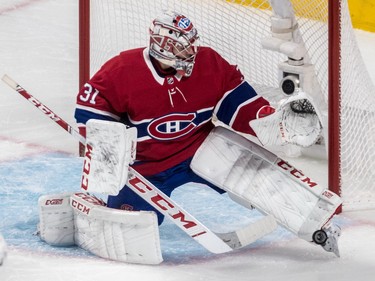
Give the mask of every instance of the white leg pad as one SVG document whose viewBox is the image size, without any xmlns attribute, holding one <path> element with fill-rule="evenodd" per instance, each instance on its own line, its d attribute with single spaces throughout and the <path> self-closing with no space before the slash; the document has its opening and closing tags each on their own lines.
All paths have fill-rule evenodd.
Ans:
<svg viewBox="0 0 375 281">
<path fill-rule="evenodd" d="M 38 201 L 39 213 L 39 220 L 38 231 L 41 239 L 47 243 L 54 246 L 70 246 L 74 245 L 74 223 L 73 210 L 70 206 L 70 197 L 71 193 L 61 193 L 63 194 L 47 195 L 41 196 Z"/>
<path fill-rule="evenodd" d="M 295 169 L 272 153 L 233 132 L 218 126 L 213 130 L 194 156 L 191 166 L 195 173 L 230 193 L 235 201 L 246 207 L 253 206 L 266 214 L 273 215 L 278 223 L 307 241 L 312 241 L 312 234 L 323 226 L 334 214 L 336 210 L 341 204 L 341 199 L 335 194 L 308 178 L 300 171 Z"/>
<path fill-rule="evenodd" d="M 160 264 L 163 260 L 161 254 L 159 232 L 156 213 L 152 212 L 140 211 L 141 212 L 120 210 L 104 207 L 100 201 L 93 197 L 84 193 L 77 193 L 71 196 L 71 205 L 74 209 L 75 223 L 75 241 L 77 245 L 100 257 L 122 262 L 148 264 Z"/>
<path fill-rule="evenodd" d="M 104 202 L 92 196 L 85 193 L 64 193 L 62 194 L 41 196 L 38 201 L 39 207 L 39 220 L 38 231 L 41 239 L 47 243 L 54 246 L 69 246 L 76 245 L 100 257 L 122 262 L 146 264 L 158 264 L 163 261 L 161 253 L 159 233 L 156 213 L 152 212 L 147 212 L 143 211 L 139 212 L 118 210 L 105 207 Z"/>
</svg>

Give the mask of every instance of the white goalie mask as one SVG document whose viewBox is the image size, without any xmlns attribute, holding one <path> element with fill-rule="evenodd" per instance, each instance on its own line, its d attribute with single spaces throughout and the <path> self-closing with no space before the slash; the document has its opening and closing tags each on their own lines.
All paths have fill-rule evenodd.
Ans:
<svg viewBox="0 0 375 281">
<path fill-rule="evenodd" d="M 154 19 L 150 27 L 150 55 L 161 63 L 172 67 L 182 76 L 189 77 L 192 73 L 196 55 L 198 50 L 198 34 L 196 29 L 188 18 L 180 14 L 173 12 L 168 12 Z"/>
</svg>

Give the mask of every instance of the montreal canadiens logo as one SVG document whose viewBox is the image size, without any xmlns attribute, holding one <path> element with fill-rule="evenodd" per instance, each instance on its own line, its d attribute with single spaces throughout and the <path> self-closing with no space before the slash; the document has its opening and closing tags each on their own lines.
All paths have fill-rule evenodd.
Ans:
<svg viewBox="0 0 375 281">
<path fill-rule="evenodd" d="M 183 29 L 188 29 L 190 25 L 191 21 L 187 18 L 181 18 L 178 22 L 178 26 Z"/>
<path fill-rule="evenodd" d="M 196 113 L 180 114 L 176 113 L 174 114 L 167 115 L 160 118 L 155 119 L 149 124 L 148 128 L 148 132 L 150 136 L 156 139 L 161 140 L 171 140 L 179 138 L 191 132 L 197 126 L 192 122 L 196 117 Z"/>
</svg>

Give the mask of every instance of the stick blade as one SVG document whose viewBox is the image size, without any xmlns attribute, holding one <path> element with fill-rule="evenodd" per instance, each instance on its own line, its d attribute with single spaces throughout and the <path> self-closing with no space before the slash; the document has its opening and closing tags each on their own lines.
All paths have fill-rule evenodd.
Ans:
<svg viewBox="0 0 375 281">
<path fill-rule="evenodd" d="M 9 86 L 14 89 L 17 89 L 18 85 L 14 80 L 7 75 L 5 73 L 5 76 L 4 74 L 2 78 L 3 82 L 4 82 Z"/>
<path fill-rule="evenodd" d="M 263 217 L 241 229 L 226 233 L 215 233 L 233 249 L 238 249 L 246 246 L 257 241 L 259 239 L 267 235 L 272 232 L 277 228 L 277 224 L 275 219 L 272 215 L 268 215 Z"/>
</svg>

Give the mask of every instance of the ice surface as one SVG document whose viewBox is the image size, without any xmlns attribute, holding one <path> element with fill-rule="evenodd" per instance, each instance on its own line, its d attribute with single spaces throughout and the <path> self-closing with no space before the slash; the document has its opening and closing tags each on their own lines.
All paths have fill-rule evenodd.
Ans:
<svg viewBox="0 0 375 281">
<path fill-rule="evenodd" d="M 375 270 L 375 211 L 344 213 L 334 219 L 344 228 L 340 243 L 341 259 L 317 247 L 301 240 L 281 228 L 246 248 L 228 254 L 214 255 L 209 253 L 166 219 L 160 229 L 162 249 L 165 262 L 158 266 L 144 266 L 112 262 L 95 257 L 78 248 L 55 248 L 42 243 L 34 234 L 38 220 L 37 213 L 37 200 L 40 195 L 68 191 L 75 191 L 79 185 L 82 160 L 77 157 L 78 144 L 73 138 L 31 106 L 22 97 L 0 82 L 0 230 L 9 245 L 8 256 L 0 271 L 0 281 L 49 280 L 174 280 L 213 280 L 217 281 L 240 280 L 276 280 L 280 281 L 303 280 L 335 280 L 350 281 L 354 279 L 364 281 L 374 280 Z M 8 74 L 68 122 L 74 124 L 73 114 L 75 98 L 78 87 L 78 49 L 77 0 L 2 0 L 0 4 L 0 76 Z M 260 215 L 255 211 L 250 211 L 235 205 L 225 196 L 221 196 L 202 186 L 188 185 L 174 192 L 173 198 L 214 231 L 228 231 L 250 222 Z M 375 34 L 358 31 L 359 44 L 371 75 L 375 82 Z M 319 163 L 312 163 L 301 159 L 300 164 L 303 170 Z M 316 178 L 322 171 L 312 169 L 315 174 L 311 177 Z"/>
</svg>

